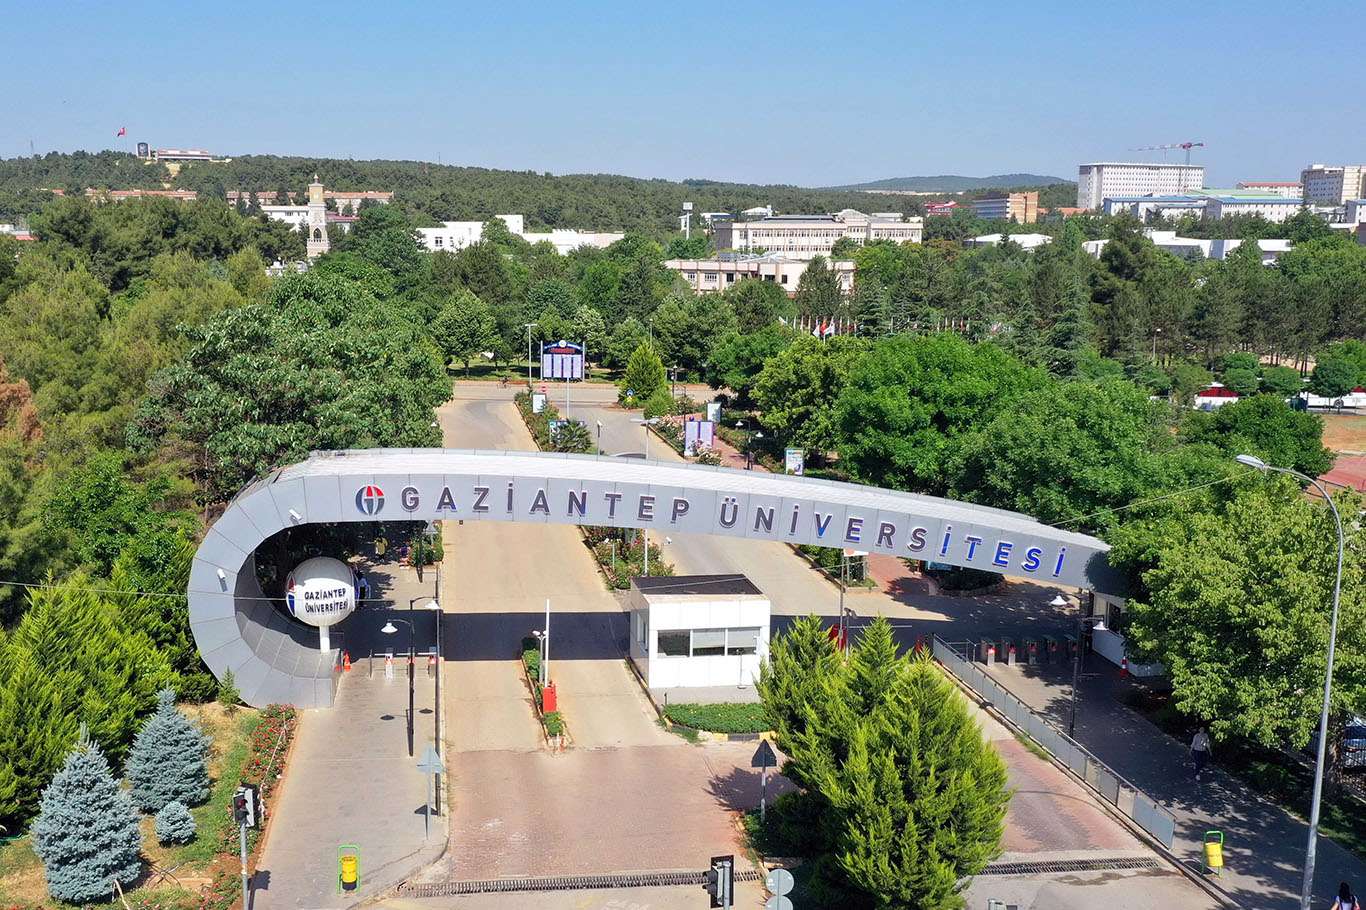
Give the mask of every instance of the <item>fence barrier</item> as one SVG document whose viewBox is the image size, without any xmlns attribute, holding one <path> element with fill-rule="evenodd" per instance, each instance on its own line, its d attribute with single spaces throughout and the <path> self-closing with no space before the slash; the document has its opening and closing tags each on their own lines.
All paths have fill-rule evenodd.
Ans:
<svg viewBox="0 0 1366 910">
<path fill-rule="evenodd" d="M 972 642 L 948 643 L 936 636 L 932 644 L 932 655 L 951 673 L 994 709 L 1075 773 L 1088 787 L 1170 850 L 1173 844 L 1175 821 L 1173 815 L 1123 778 L 1072 738 L 1052 725 L 994 680 L 971 660 Z"/>
</svg>

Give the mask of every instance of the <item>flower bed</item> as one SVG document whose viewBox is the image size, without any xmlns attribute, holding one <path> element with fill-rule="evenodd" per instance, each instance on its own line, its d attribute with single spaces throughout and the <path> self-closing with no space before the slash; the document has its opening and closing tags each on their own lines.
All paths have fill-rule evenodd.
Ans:
<svg viewBox="0 0 1366 910">
<path fill-rule="evenodd" d="M 601 571 L 610 586 L 619 591 L 629 588 L 631 578 L 644 575 L 644 544 L 639 533 L 610 527 L 589 526 L 581 528 L 585 541 L 598 563 Z M 674 576 L 676 567 L 660 559 L 659 539 L 655 538 L 650 547 L 650 576 Z"/>
</svg>

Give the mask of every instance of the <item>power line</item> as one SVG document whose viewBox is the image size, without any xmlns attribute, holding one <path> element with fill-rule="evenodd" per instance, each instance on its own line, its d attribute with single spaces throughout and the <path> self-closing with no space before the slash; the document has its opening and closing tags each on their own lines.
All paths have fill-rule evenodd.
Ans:
<svg viewBox="0 0 1366 910">
<path fill-rule="evenodd" d="M 1060 528 L 1103 514 L 1114 513 L 1154 503 L 1244 477 L 1253 476 L 1249 473 L 1232 473 L 1224 477 L 1205 483 L 1185 488 L 1145 500 L 1140 500 L 1116 507 L 1102 510 L 1050 525 L 1048 526 Z"/>
</svg>

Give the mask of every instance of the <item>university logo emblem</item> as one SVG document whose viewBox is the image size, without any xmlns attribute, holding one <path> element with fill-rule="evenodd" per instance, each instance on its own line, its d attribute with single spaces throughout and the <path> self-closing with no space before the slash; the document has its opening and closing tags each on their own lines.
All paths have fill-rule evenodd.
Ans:
<svg viewBox="0 0 1366 910">
<path fill-rule="evenodd" d="M 295 580 L 292 574 L 287 577 L 286 596 L 287 607 L 292 615 L 296 613 L 295 604 L 295 596 L 294 592 L 295 586 Z"/>
<path fill-rule="evenodd" d="M 366 485 L 358 489 L 355 498 L 357 509 L 362 513 L 368 515 L 378 515 L 383 509 L 385 498 L 381 488 L 374 485 Z"/>
</svg>

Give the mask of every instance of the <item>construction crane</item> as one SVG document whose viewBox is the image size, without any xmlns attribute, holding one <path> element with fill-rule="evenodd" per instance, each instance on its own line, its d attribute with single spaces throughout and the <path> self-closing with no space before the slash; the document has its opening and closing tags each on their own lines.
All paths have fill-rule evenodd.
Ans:
<svg viewBox="0 0 1366 910">
<path fill-rule="evenodd" d="M 1189 141 L 1180 143 L 1159 145 L 1138 148 L 1130 150 L 1137 151 L 1160 150 L 1166 151 L 1173 149 L 1182 149 L 1185 153 L 1185 164 L 1190 165 L 1191 149 L 1195 147 L 1205 147 L 1205 143 L 1200 141 Z"/>
</svg>

